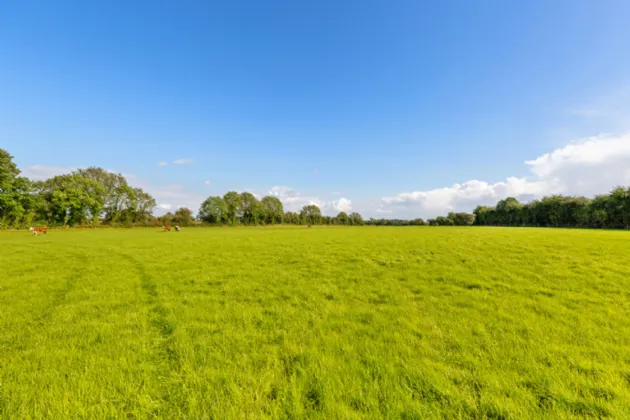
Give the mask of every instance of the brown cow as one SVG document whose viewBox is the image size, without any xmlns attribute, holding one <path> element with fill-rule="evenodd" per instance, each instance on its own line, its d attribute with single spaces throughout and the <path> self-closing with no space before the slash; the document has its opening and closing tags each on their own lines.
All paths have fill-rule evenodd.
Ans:
<svg viewBox="0 0 630 420">
<path fill-rule="evenodd" d="M 42 233 L 43 235 L 47 235 L 47 228 L 45 227 L 30 227 L 30 229 L 29 230 L 33 232 L 34 236 L 38 236 L 39 233 Z"/>
</svg>

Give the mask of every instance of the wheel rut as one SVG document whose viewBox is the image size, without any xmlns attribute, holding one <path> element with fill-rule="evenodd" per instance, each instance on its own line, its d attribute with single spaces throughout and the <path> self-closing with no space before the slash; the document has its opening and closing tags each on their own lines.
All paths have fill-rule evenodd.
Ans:
<svg viewBox="0 0 630 420">
<path fill-rule="evenodd" d="M 154 362 L 160 369 L 159 373 L 161 388 L 159 392 L 162 401 L 168 401 L 168 396 L 173 387 L 178 385 L 176 384 L 181 381 L 181 363 L 179 354 L 177 350 L 177 343 L 174 334 L 176 330 L 176 323 L 169 318 L 169 310 L 161 303 L 158 287 L 144 264 L 133 256 L 125 253 L 116 252 L 116 254 L 128 262 L 134 269 L 140 281 L 139 286 L 145 295 L 147 304 L 149 305 L 148 320 L 150 326 L 156 335 L 155 358 Z"/>
</svg>

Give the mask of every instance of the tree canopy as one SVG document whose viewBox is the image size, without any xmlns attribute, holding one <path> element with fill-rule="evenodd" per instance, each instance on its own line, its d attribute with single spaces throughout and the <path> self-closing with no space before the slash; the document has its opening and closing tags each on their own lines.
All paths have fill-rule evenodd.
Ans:
<svg viewBox="0 0 630 420">
<path fill-rule="evenodd" d="M 101 168 L 92 167 L 53 177 L 43 181 L 34 182 L 19 176 L 20 172 L 9 153 L 0 148 L 0 225 L 15 226 L 23 226 L 32 224 L 63 225 L 87 225 L 124 223 L 129 225 L 147 222 L 157 204 L 151 195 L 139 188 L 130 187 L 122 175 L 109 172 Z"/>
<path fill-rule="evenodd" d="M 0 148 L 0 227 L 24 227 L 34 224 L 57 226 L 86 226 L 109 225 L 137 226 L 163 224 L 189 226 L 202 223 L 214 225 L 254 225 L 283 223 L 300 225 L 411 226 L 468 226 L 472 225 L 605 228 L 630 228 L 630 188 L 618 186 L 608 194 L 601 194 L 593 198 L 553 195 L 522 204 L 513 196 L 498 201 L 495 206 L 477 206 L 473 213 L 453 212 L 426 221 L 420 218 L 411 220 L 393 219 L 365 219 L 358 213 L 339 212 L 335 217 L 323 215 L 321 209 L 314 204 L 305 205 L 299 212 L 285 210 L 282 201 L 276 196 L 257 197 L 253 193 L 229 191 L 225 195 L 208 197 L 200 206 L 196 219 L 191 209 L 183 208 L 156 218 L 152 215 L 157 206 L 156 200 L 147 192 L 129 185 L 124 176 L 96 167 L 89 167 L 40 181 L 32 181 L 24 177 L 8 152 Z"/>
</svg>

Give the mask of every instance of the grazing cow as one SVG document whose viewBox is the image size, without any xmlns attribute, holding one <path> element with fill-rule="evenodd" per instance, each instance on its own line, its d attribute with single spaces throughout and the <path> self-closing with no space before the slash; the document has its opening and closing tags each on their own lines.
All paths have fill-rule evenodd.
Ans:
<svg viewBox="0 0 630 420">
<path fill-rule="evenodd" d="M 40 233 L 42 233 L 44 235 L 48 234 L 47 233 L 47 228 L 45 227 L 30 227 L 29 230 L 33 232 L 34 236 L 36 236 Z"/>
<path fill-rule="evenodd" d="M 168 231 L 169 233 L 171 230 L 171 226 L 163 226 L 163 231 L 166 232 Z"/>
<path fill-rule="evenodd" d="M 180 231 L 180 227 L 176 225 L 175 228 L 175 229 L 178 233 Z"/>
</svg>

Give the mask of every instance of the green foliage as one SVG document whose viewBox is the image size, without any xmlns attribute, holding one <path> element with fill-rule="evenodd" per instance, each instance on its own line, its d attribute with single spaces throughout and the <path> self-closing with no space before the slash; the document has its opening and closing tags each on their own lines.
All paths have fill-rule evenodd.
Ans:
<svg viewBox="0 0 630 420">
<path fill-rule="evenodd" d="M 266 196 L 261 201 L 262 211 L 265 219 L 265 223 L 271 224 L 275 224 L 282 223 L 283 221 L 284 210 L 282 202 L 276 197 Z"/>
<path fill-rule="evenodd" d="M 242 215 L 243 204 L 241 195 L 234 191 L 230 191 L 224 195 L 223 199 L 226 204 L 227 210 L 227 218 L 231 225 L 237 225 L 237 219 L 241 217 Z"/>
<path fill-rule="evenodd" d="M 102 186 L 98 200 L 102 202 L 103 219 L 107 222 L 112 223 L 116 223 L 122 221 L 131 223 L 142 220 L 154 210 L 156 204 L 152 197 L 140 189 L 135 189 L 129 186 L 125 178 L 120 174 L 112 173 L 101 168 L 92 167 L 85 169 L 80 169 L 74 173 L 85 179 L 94 181 Z"/>
<path fill-rule="evenodd" d="M 190 226 L 194 224 L 194 218 L 190 209 L 182 207 L 177 210 L 172 218 L 171 224 L 183 227 Z"/>
<path fill-rule="evenodd" d="M 60 175 L 47 180 L 42 184 L 39 192 L 42 197 L 47 203 L 47 218 L 57 224 L 66 225 L 79 225 L 86 221 L 88 217 L 92 219 L 97 219 L 104 206 L 104 198 L 105 188 L 98 181 L 88 178 L 83 177 L 76 173 L 65 175 Z"/>
<path fill-rule="evenodd" d="M 359 213 L 355 212 L 354 212 L 349 215 L 350 224 L 356 226 L 360 226 L 364 225 L 364 221 L 362 216 Z"/>
<path fill-rule="evenodd" d="M 6 151 L 0 148 L 0 224 L 8 226 L 19 226 L 29 222 L 32 218 L 35 207 L 35 201 L 31 193 L 32 187 L 31 182 L 26 178 L 18 176 L 21 173 L 13 161 L 13 157 Z"/>
<path fill-rule="evenodd" d="M 241 193 L 242 211 L 242 216 L 243 224 L 250 225 L 257 225 L 258 223 L 263 221 L 264 217 L 263 209 L 261 203 L 255 198 L 253 194 L 247 192 Z"/>
<path fill-rule="evenodd" d="M 610 194 L 597 196 L 593 200 L 583 197 L 575 197 L 556 195 L 522 204 L 512 197 L 499 201 L 496 207 L 478 206 L 474 212 L 476 218 L 474 224 L 479 225 L 508 226 L 566 227 L 605 228 L 630 228 L 630 188 L 616 187 Z"/>
<path fill-rule="evenodd" d="M 286 212 L 284 216 L 284 222 L 287 224 L 292 224 L 297 225 L 301 224 L 300 216 L 297 213 L 293 212 Z"/>
<path fill-rule="evenodd" d="M 336 217 L 336 223 L 334 224 L 344 225 L 348 225 L 349 223 L 349 219 L 348 215 L 344 212 L 340 212 Z"/>
<path fill-rule="evenodd" d="M 411 220 L 395 219 L 377 219 L 371 218 L 367 221 L 365 221 L 365 225 L 376 226 L 422 226 L 428 224 L 421 218 Z"/>
<path fill-rule="evenodd" d="M 473 214 L 462 212 L 458 213 L 450 212 L 447 217 L 453 222 L 453 225 L 460 226 L 468 226 L 472 225 L 475 219 L 475 215 Z"/>
<path fill-rule="evenodd" d="M 454 226 L 455 224 L 455 222 L 450 218 L 442 216 L 438 216 L 435 220 L 435 222 L 434 224 L 438 226 Z"/>
<path fill-rule="evenodd" d="M 222 197 L 209 197 L 202 204 L 197 217 L 200 221 L 211 224 L 252 225 L 285 223 L 289 224 L 334 225 L 414 226 L 428 224 L 434 226 L 467 226 L 471 225 L 612 228 L 630 229 L 630 188 L 618 187 L 608 194 L 600 195 L 593 199 L 555 195 L 526 203 L 519 203 L 513 196 L 499 201 L 495 207 L 479 206 L 472 213 L 454 212 L 428 220 L 372 219 L 365 222 L 360 214 L 340 212 L 336 217 L 322 215 L 320 209 L 314 205 L 304 206 L 300 213 L 285 212 L 282 203 L 277 197 L 266 196 L 260 201 L 251 193 L 228 192 Z M 26 227 L 34 223 L 52 226 L 97 226 L 102 223 L 112 226 L 150 226 L 160 223 L 190 226 L 195 223 L 191 211 L 186 209 L 157 218 L 151 216 L 157 205 L 152 196 L 141 189 L 130 186 L 123 176 L 93 166 L 36 183 L 19 176 L 20 172 L 8 151 L 0 149 L 0 227 Z"/>
<path fill-rule="evenodd" d="M 215 196 L 217 197 L 208 197 L 201 205 L 198 215 L 199 220 L 212 224 L 222 224 L 227 222 L 228 218 L 228 210 L 226 202 L 221 197 Z"/>
<path fill-rule="evenodd" d="M 0 148 L 0 193 L 4 193 L 8 192 L 11 188 L 16 178 L 19 176 L 20 172 L 16 165 L 13 161 L 13 157 L 5 150 Z"/>
<path fill-rule="evenodd" d="M 129 225 L 146 224 L 156 206 L 155 200 L 141 189 L 130 187 L 122 175 L 111 173 L 100 168 L 93 167 L 54 177 L 44 181 L 34 182 L 18 176 L 20 172 L 12 161 L 12 157 L 5 151 L 0 148 L 0 222 L 3 226 L 26 227 L 34 223 L 55 226 L 96 226 L 102 221 L 111 224 L 125 223 Z"/>
<path fill-rule="evenodd" d="M 320 224 L 321 215 L 321 211 L 318 206 L 314 205 L 307 205 L 302 208 L 300 213 L 300 217 L 303 223 L 310 225 Z"/>
<path fill-rule="evenodd" d="M 442 418 L 447 419 L 630 418 L 629 304 L 628 232 L 551 229 L 320 228 L 312 229 L 275 227 L 266 229 L 187 229 L 177 234 L 161 233 L 159 228 L 86 232 L 52 230 L 47 236 L 34 238 L 26 232 L 0 232 L 0 418 L 122 418 L 237 419 L 292 418 L 319 419 Z"/>
</svg>

